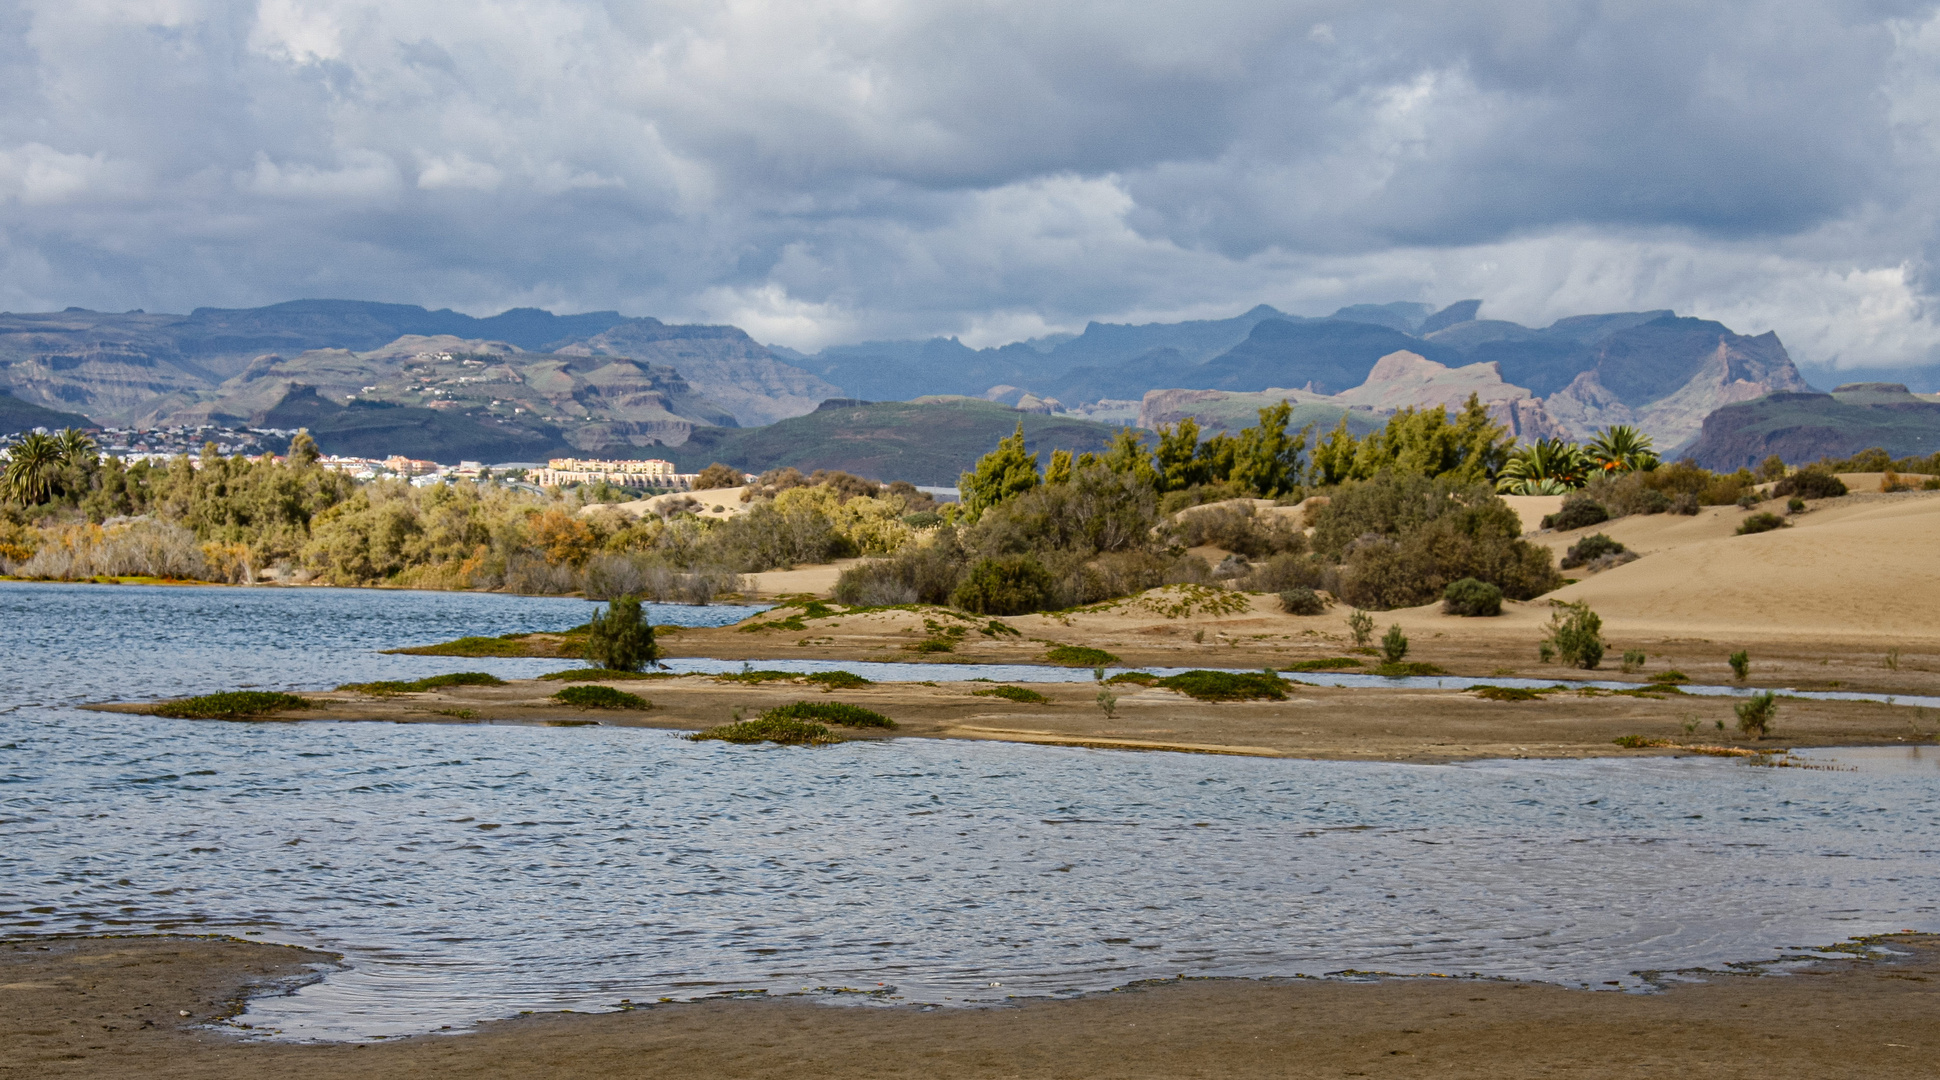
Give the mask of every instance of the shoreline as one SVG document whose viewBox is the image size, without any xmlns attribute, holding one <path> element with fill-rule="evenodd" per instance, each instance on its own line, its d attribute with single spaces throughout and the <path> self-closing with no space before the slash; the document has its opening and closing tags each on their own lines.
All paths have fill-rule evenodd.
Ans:
<svg viewBox="0 0 1940 1080">
<path fill-rule="evenodd" d="M 952 682 L 878 683 L 832 692 L 796 677 L 747 682 L 733 676 L 691 674 L 578 682 L 530 679 L 381 694 L 339 689 L 302 695 L 319 706 L 229 722 L 274 723 L 353 722 L 631 727 L 694 732 L 796 701 L 841 701 L 880 712 L 896 722 L 895 729 L 834 729 L 846 742 L 920 737 L 1133 751 L 1203 753 L 1272 758 L 1437 764 L 1506 759 L 1775 755 L 1794 749 L 1871 746 L 1912 747 L 1940 742 L 1940 724 L 1919 725 L 1906 707 L 1867 701 L 1789 699 L 1782 703 L 1773 737 L 1751 741 L 1734 731 L 1733 697 L 1573 689 L 1512 701 L 1489 700 L 1467 690 L 1290 685 L 1286 700 L 1200 701 L 1173 690 L 1123 683 L 1108 687 L 1117 698 L 1110 716 L 1097 704 L 1097 683 Z M 578 708 L 551 700 L 554 691 L 571 686 L 604 685 L 651 701 L 647 710 Z M 93 711 L 150 715 L 159 702 L 83 705 Z M 1019 686 L 1042 699 L 1023 703 L 986 693 L 996 686 Z"/>
<path fill-rule="evenodd" d="M 1793 967 L 1786 959 L 1724 971 L 1665 971 L 1657 993 L 1624 993 L 1491 978 L 1343 973 L 1325 977 L 1160 980 L 1065 998 L 1033 998 L 976 1008 L 845 1007 L 807 998 L 716 1000 L 649 1005 L 603 1013 L 541 1013 L 481 1022 L 467 1031 L 352 1043 L 250 1040 L 237 1028 L 207 1026 L 228 1008 L 341 960 L 335 954 L 223 937 L 148 936 L 15 938 L 0 945 L 0 1076 L 353 1077 L 365 1080 L 425 1075 L 830 1077 L 1055 1075 L 1063 1077 L 1362 1075 L 1548 1076 L 1561 1069 L 1588 1076 L 1632 1076 L 1645 1067 L 1711 1077 L 1926 1076 L 1939 1049 L 1940 935 L 1901 933 L 1854 939 Z"/>
</svg>

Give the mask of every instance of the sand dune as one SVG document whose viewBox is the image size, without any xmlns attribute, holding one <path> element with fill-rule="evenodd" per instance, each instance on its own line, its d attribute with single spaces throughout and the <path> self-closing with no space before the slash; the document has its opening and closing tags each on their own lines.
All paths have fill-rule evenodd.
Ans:
<svg viewBox="0 0 1940 1080">
<path fill-rule="evenodd" d="M 1733 535 L 1746 513 L 1735 508 L 1710 508 L 1694 517 L 1656 515 L 1625 518 L 1588 529 L 1533 538 L 1559 552 L 1585 533 L 1602 532 L 1644 554 L 1638 561 L 1596 574 L 1552 595 L 1557 599 L 1588 602 L 1612 628 L 1687 636 L 1729 633 L 1848 639 L 1940 638 L 1940 498 L 1929 494 L 1835 499 L 1793 519 L 1793 527 L 1749 536 Z"/>
</svg>

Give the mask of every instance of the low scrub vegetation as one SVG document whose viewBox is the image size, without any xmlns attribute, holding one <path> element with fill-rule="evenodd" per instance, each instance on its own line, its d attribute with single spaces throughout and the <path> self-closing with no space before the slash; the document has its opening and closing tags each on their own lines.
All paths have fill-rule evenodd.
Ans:
<svg viewBox="0 0 1940 1080">
<path fill-rule="evenodd" d="M 1467 688 L 1467 692 L 1473 693 L 1479 698 L 1492 701 L 1515 702 L 1537 700 L 1550 691 L 1518 687 L 1508 687 L 1493 685 L 1478 685 Z"/>
<path fill-rule="evenodd" d="M 637 695 L 601 685 L 588 684 L 565 687 L 552 695 L 553 700 L 572 707 L 591 709 L 617 709 L 646 710 L 652 707 L 651 702 Z"/>
<path fill-rule="evenodd" d="M 1045 655 L 1048 662 L 1058 665 L 1072 667 L 1097 667 L 1119 663 L 1119 657 L 1104 650 L 1090 647 L 1065 645 L 1055 645 L 1047 650 Z"/>
<path fill-rule="evenodd" d="M 1273 672 L 1245 673 L 1194 670 L 1167 677 L 1155 679 L 1152 685 L 1177 691 L 1198 700 L 1215 702 L 1262 699 L 1283 700 L 1290 684 Z"/>
<path fill-rule="evenodd" d="M 893 729 L 897 726 L 893 720 L 883 714 L 850 703 L 798 701 L 765 711 L 761 719 L 775 719 L 847 726 Z"/>
<path fill-rule="evenodd" d="M 464 636 L 449 642 L 426 646 L 418 646 L 384 651 L 392 654 L 440 656 L 469 658 L 522 657 L 532 655 L 527 640 L 531 634 L 518 633 L 498 637 Z"/>
<path fill-rule="evenodd" d="M 826 691 L 854 689 L 875 685 L 872 681 L 848 671 L 832 671 L 811 673 L 802 677 L 804 681 L 813 684 L 821 685 Z"/>
<path fill-rule="evenodd" d="M 1332 671 L 1364 667 L 1362 660 L 1344 657 L 1334 657 L 1300 661 L 1283 668 L 1282 671 L 1303 672 Z"/>
<path fill-rule="evenodd" d="M 1431 677 L 1446 674 L 1444 669 L 1432 663 L 1422 662 L 1390 661 L 1378 665 L 1372 673 L 1379 676 L 1389 678 L 1422 677 Z"/>
<path fill-rule="evenodd" d="M 1626 554 L 1628 550 L 1623 544 L 1601 532 L 1581 538 L 1568 549 L 1560 565 L 1565 569 L 1572 569 L 1603 560 L 1610 556 Z"/>
<path fill-rule="evenodd" d="M 1297 586 L 1279 593 L 1280 608 L 1286 613 L 1299 616 L 1313 616 L 1325 614 L 1326 601 L 1311 588 Z"/>
<path fill-rule="evenodd" d="M 412 681 L 381 681 L 345 684 L 338 687 L 338 691 L 349 691 L 380 695 L 387 694 L 423 692 L 449 686 L 505 686 L 504 680 L 485 672 L 460 672 L 434 676 Z"/>
<path fill-rule="evenodd" d="M 989 696 L 1003 698 L 1014 702 L 1030 704 L 1045 704 L 1050 700 L 1043 694 L 1027 688 L 1004 685 L 973 691 L 973 696 Z"/>
<path fill-rule="evenodd" d="M 1779 480 L 1773 487 L 1773 494 L 1778 497 L 1795 496 L 1802 499 L 1819 499 L 1839 497 L 1849 494 L 1847 485 L 1829 469 L 1813 467 L 1805 467 Z M 1874 470 L 1853 470 L 1858 471 L 1878 471 Z"/>
<path fill-rule="evenodd" d="M 1449 584 L 1444 591 L 1442 601 L 1443 613 L 1467 617 L 1492 617 L 1500 615 L 1503 596 L 1498 586 L 1472 578 L 1464 578 Z"/>
<path fill-rule="evenodd" d="M 844 741 L 823 725 L 765 713 L 759 718 L 740 721 L 707 729 L 685 737 L 696 742 L 714 740 L 740 744 L 771 742 L 783 745 L 827 745 Z"/>
<path fill-rule="evenodd" d="M 538 677 L 542 680 L 576 682 L 643 680 L 657 680 L 677 678 L 679 674 L 671 672 L 639 672 L 619 671 L 597 668 L 580 668 L 543 674 Z"/>
<path fill-rule="evenodd" d="M 1748 515 L 1736 529 L 1736 535 L 1750 535 L 1790 527 L 1790 524 L 1777 514 L 1765 512 Z"/>
<path fill-rule="evenodd" d="M 1569 531 L 1602 523 L 1609 520 L 1612 515 L 1602 504 L 1588 494 L 1576 493 L 1566 497 L 1560 511 L 1542 518 L 1540 528 L 1561 531 Z"/>
<path fill-rule="evenodd" d="M 1579 602 L 1558 606 L 1547 626 L 1548 636 L 1542 644 L 1566 664 L 1593 671 L 1600 663 L 1606 648 L 1601 637 L 1601 619 L 1586 604 Z"/>
<path fill-rule="evenodd" d="M 1765 691 L 1735 703 L 1734 708 L 1740 732 L 1754 739 L 1763 739 L 1769 732 L 1775 720 L 1778 706 L 1775 692 Z"/>
<path fill-rule="evenodd" d="M 318 703 L 287 693 L 259 691 L 228 691 L 162 703 L 151 710 L 154 715 L 172 718 L 233 720 L 266 715 L 282 711 L 319 707 Z"/>
</svg>

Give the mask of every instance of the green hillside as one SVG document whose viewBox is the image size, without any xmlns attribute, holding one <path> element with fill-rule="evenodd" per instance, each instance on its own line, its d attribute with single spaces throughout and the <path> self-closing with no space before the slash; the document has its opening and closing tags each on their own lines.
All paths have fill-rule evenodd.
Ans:
<svg viewBox="0 0 1940 1080">
<path fill-rule="evenodd" d="M 1839 387 L 1833 394 L 1783 393 L 1722 407 L 1705 418 L 1701 435 L 1686 453 L 1701 466 L 1723 470 L 1755 465 L 1773 453 L 1792 463 L 1813 461 L 1823 457 L 1844 458 L 1874 446 L 1883 448 L 1894 457 L 1923 456 L 1940 451 L 1940 403 L 1922 400 L 1898 384 L 1864 383 Z"/>
<path fill-rule="evenodd" d="M 1028 449 L 1049 455 L 1051 448 L 1101 451 L 1116 429 L 1110 425 L 1060 416 L 1022 413 L 1000 404 L 971 399 L 871 403 L 835 398 L 812 413 L 759 428 L 697 428 L 685 445 L 665 451 L 687 472 L 718 461 L 755 473 L 787 465 L 808 472 L 818 469 L 840 470 L 882 481 L 902 480 L 925 485 L 949 486 L 1023 421 Z"/>
<path fill-rule="evenodd" d="M 0 434 L 13 434 L 28 431 L 38 427 L 56 430 L 72 427 L 84 429 L 98 427 L 93 421 L 82 415 L 48 409 L 16 398 L 4 389 L 0 389 Z"/>
</svg>

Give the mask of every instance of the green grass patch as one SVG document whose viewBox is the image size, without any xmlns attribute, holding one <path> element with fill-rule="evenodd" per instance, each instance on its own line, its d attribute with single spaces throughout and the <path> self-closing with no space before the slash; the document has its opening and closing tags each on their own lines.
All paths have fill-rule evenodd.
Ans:
<svg viewBox="0 0 1940 1080">
<path fill-rule="evenodd" d="M 534 655 L 525 641 L 531 634 L 519 633 L 497 637 L 467 636 L 452 641 L 434 645 L 385 650 L 389 654 L 465 657 L 522 657 Z"/>
<path fill-rule="evenodd" d="M 775 681 L 792 681 L 801 677 L 799 673 L 764 669 L 719 674 L 714 677 L 715 681 L 754 684 Z"/>
<path fill-rule="evenodd" d="M 1201 701 L 1228 701 L 1261 699 L 1284 700 L 1289 683 L 1275 674 L 1246 672 L 1241 673 L 1195 670 L 1156 680 L 1156 685 L 1177 691 Z"/>
<path fill-rule="evenodd" d="M 1351 668 L 1360 668 L 1365 666 L 1362 661 L 1346 657 L 1329 658 L 1300 661 L 1281 669 L 1282 671 L 1301 672 L 1330 671 Z"/>
<path fill-rule="evenodd" d="M 1373 674 L 1390 678 L 1439 676 L 1446 673 L 1444 669 L 1431 663 L 1419 662 L 1390 662 L 1381 664 L 1374 669 Z"/>
<path fill-rule="evenodd" d="M 652 707 L 651 702 L 636 695 L 601 685 L 576 685 L 564 688 L 552 695 L 553 699 L 563 704 L 581 708 L 600 708 L 645 710 Z"/>
<path fill-rule="evenodd" d="M 1489 685 L 1477 685 L 1466 688 L 1466 692 L 1472 692 L 1484 700 L 1501 701 L 1521 701 L 1538 700 L 1545 694 L 1553 691 L 1526 688 Z"/>
<path fill-rule="evenodd" d="M 926 654 L 933 653 L 946 653 L 954 651 L 955 641 L 945 638 L 930 638 L 917 642 L 903 645 L 902 650 Z"/>
<path fill-rule="evenodd" d="M 1648 681 L 1652 684 L 1669 684 L 1686 683 L 1690 681 L 1688 676 L 1683 672 L 1675 670 L 1670 670 L 1653 675 Z"/>
<path fill-rule="evenodd" d="M 1135 684 L 1148 687 L 1156 684 L 1160 681 L 1157 676 L 1137 671 L 1130 671 L 1117 674 L 1103 681 L 1108 684 Z"/>
<path fill-rule="evenodd" d="M 799 701 L 767 710 L 762 714 L 762 719 L 776 718 L 857 727 L 896 728 L 896 723 L 886 716 L 868 709 L 847 703 Z"/>
<path fill-rule="evenodd" d="M 772 742 L 784 745 L 822 745 L 838 743 L 844 741 L 823 725 L 772 715 L 765 715 L 759 718 L 715 727 L 687 736 L 690 741 L 716 740 L 740 744 Z"/>
<path fill-rule="evenodd" d="M 217 719 L 230 720 L 263 715 L 286 710 L 320 707 L 317 703 L 289 693 L 257 691 L 231 691 L 198 696 L 178 701 L 162 703 L 152 710 L 154 715 L 172 718 Z"/>
<path fill-rule="evenodd" d="M 812 673 L 802 677 L 806 682 L 823 686 L 826 690 L 853 689 L 875 685 L 872 681 L 858 675 L 845 671 L 833 671 Z"/>
<path fill-rule="evenodd" d="M 1063 666 L 1080 667 L 1098 667 L 1118 663 L 1119 657 L 1103 650 L 1089 647 L 1065 645 L 1056 645 L 1046 651 L 1046 659 L 1051 663 Z"/>
<path fill-rule="evenodd" d="M 1014 702 L 1036 704 L 1048 703 L 1049 699 L 1041 693 L 1026 688 L 1006 685 L 973 691 L 973 696 L 989 696 L 1003 698 Z"/>
<path fill-rule="evenodd" d="M 402 693 L 423 692 L 446 686 L 467 685 L 500 686 L 505 685 L 504 680 L 485 672 L 461 672 L 434 676 L 412 681 L 381 681 L 345 684 L 336 688 L 340 691 L 349 691 L 375 695 Z"/>
<path fill-rule="evenodd" d="M 538 678 L 549 681 L 586 682 L 636 680 L 656 680 L 678 678 L 679 674 L 671 672 L 634 672 L 594 668 L 578 668 L 543 674 Z"/>
</svg>

